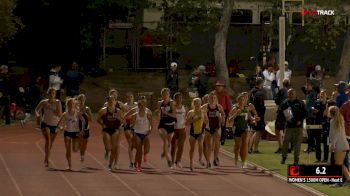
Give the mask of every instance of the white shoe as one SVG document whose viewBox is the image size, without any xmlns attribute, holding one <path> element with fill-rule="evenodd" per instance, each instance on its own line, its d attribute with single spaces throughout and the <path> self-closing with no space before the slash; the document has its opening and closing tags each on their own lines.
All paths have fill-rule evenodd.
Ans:
<svg viewBox="0 0 350 196">
<path fill-rule="evenodd" d="M 175 165 L 179 168 L 183 168 L 181 162 L 179 162 Z"/>
<path fill-rule="evenodd" d="M 248 166 L 246 162 L 242 162 L 242 166 L 240 166 L 244 169 L 248 168 Z"/>
</svg>

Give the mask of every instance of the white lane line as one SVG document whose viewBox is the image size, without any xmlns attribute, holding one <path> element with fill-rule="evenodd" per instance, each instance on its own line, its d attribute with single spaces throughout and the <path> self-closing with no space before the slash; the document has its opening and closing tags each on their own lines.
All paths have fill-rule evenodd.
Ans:
<svg viewBox="0 0 350 196">
<path fill-rule="evenodd" d="M 194 192 L 189 188 L 174 178 L 167 174 L 163 175 L 165 176 L 175 183 L 177 184 L 184 189 L 193 195 L 198 196 L 199 196 L 199 194 L 195 192 Z M 149 161 L 146 163 L 154 169 L 160 172 L 161 172 L 161 170 L 157 168 L 152 164 Z M 125 147 L 123 143 L 122 141 L 120 145 L 123 149 L 127 150 L 129 149 Z"/>
<path fill-rule="evenodd" d="M 0 158 L 7 172 L 10 177 L 11 180 L 15 187 L 17 191 L 20 196 L 23 196 L 23 194 L 17 183 L 17 182 L 11 172 L 2 154 L 0 152 Z"/>
<path fill-rule="evenodd" d="M 27 137 L 34 134 L 39 134 L 34 132 L 32 133 L 17 134 L 19 135 L 17 136 L 12 136 L 8 137 L 0 138 L 0 141 L 5 141 L 11 139 L 17 139 L 23 137 Z"/>
<path fill-rule="evenodd" d="M 137 191 L 128 185 L 128 183 L 123 180 L 117 175 L 112 172 L 109 172 L 113 177 L 119 181 L 129 190 L 134 194 L 137 196 L 141 196 Z M 93 155 L 87 151 L 87 154 L 93 159 L 101 166 L 107 170 L 107 169 L 104 164 L 103 164 Z"/>
<path fill-rule="evenodd" d="M 58 172 L 60 175 L 71 188 L 75 193 L 76 195 L 81 196 L 83 195 L 78 191 L 78 190 L 69 180 L 61 171 L 58 171 Z M 44 150 L 40 147 L 39 143 L 43 140 L 41 139 L 39 140 L 35 143 L 37 148 L 40 150 L 43 155 L 45 155 Z M 51 164 L 56 168 L 57 168 L 53 161 L 50 161 L 50 165 Z"/>
</svg>

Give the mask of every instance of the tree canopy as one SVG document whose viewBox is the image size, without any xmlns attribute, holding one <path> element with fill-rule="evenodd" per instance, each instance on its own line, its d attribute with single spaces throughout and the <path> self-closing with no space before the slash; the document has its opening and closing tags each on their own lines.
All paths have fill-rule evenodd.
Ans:
<svg viewBox="0 0 350 196">
<path fill-rule="evenodd" d="M 13 38 L 16 33 L 22 26 L 22 24 L 20 18 L 14 15 L 13 12 L 16 7 L 16 1 L 14 0 L 0 0 L 0 48 L 6 44 L 9 40 L 13 39 Z"/>
</svg>

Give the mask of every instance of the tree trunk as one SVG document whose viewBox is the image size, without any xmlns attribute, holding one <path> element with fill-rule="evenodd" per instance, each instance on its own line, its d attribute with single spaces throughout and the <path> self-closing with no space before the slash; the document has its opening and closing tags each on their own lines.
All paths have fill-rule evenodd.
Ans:
<svg viewBox="0 0 350 196">
<path fill-rule="evenodd" d="M 347 30 L 346 38 L 344 44 L 340 61 L 340 68 L 337 74 L 337 80 L 342 80 L 347 81 L 345 80 L 350 80 L 350 78 L 348 78 L 350 74 L 350 37 L 350 25 Z"/>
<path fill-rule="evenodd" d="M 215 36 L 214 53 L 215 62 L 216 68 L 216 76 L 218 80 L 222 80 L 225 81 L 226 87 L 230 94 L 234 93 L 233 92 L 230 86 L 229 77 L 226 58 L 227 40 L 228 31 L 230 24 L 231 16 L 233 8 L 234 2 L 234 0 L 223 0 L 223 8 L 222 17 L 221 17 L 219 26 Z"/>
</svg>

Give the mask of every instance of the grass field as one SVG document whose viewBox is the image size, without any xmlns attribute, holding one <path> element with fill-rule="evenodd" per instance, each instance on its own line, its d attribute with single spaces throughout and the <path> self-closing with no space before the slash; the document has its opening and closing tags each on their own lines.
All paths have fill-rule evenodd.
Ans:
<svg viewBox="0 0 350 196">
<path fill-rule="evenodd" d="M 262 154 L 248 154 L 248 161 L 254 163 L 272 171 L 284 176 L 287 176 L 287 165 L 293 163 L 293 154 L 289 154 L 285 165 L 280 165 L 281 158 L 281 154 L 275 154 L 277 147 L 277 143 L 268 141 L 261 141 L 259 146 L 259 150 Z M 303 185 L 305 185 L 315 189 L 321 192 L 331 196 L 346 195 L 350 195 L 350 188 L 348 185 L 347 187 L 333 188 L 328 185 L 323 184 L 319 183 L 308 183 Z M 300 164 L 312 164 L 316 161 L 315 153 L 311 153 L 308 157 L 308 153 L 301 152 L 300 159 Z M 234 144 L 233 140 L 228 140 L 225 144 L 224 149 L 230 152 L 233 152 L 233 144 Z M 302 144 L 302 150 L 308 146 L 306 144 Z"/>
</svg>

